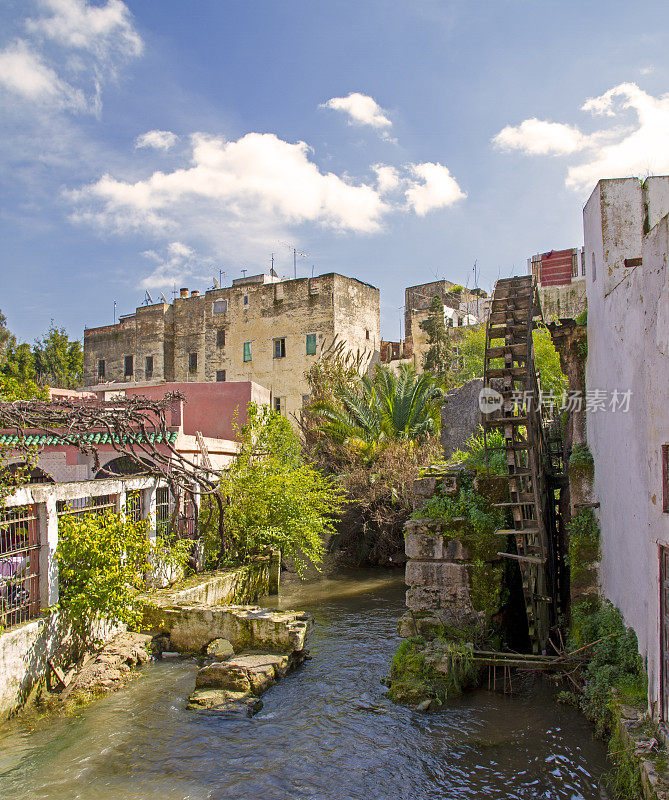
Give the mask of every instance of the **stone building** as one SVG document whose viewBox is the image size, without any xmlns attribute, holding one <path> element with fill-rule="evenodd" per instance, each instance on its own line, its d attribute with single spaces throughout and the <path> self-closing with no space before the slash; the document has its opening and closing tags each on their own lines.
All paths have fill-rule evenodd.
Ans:
<svg viewBox="0 0 669 800">
<path fill-rule="evenodd" d="M 234 280 L 232 286 L 200 292 L 183 289 L 172 303 L 160 303 L 137 307 L 134 313 L 121 317 L 118 324 L 86 329 L 84 333 L 84 384 L 94 390 L 110 390 L 110 385 L 132 382 L 251 381 L 269 389 L 272 406 L 290 417 L 300 411 L 309 389 L 304 375 L 318 359 L 322 351 L 340 341 L 369 364 L 376 360 L 380 346 L 380 313 L 379 290 L 369 284 L 334 273 L 313 277 L 282 281 L 274 275 L 261 274 Z"/>
<path fill-rule="evenodd" d="M 571 248 L 562 250 L 554 250 L 532 256 L 527 262 L 528 273 L 536 279 L 544 318 L 546 322 L 562 318 L 575 318 L 586 309 L 586 288 L 585 284 L 586 266 L 584 248 Z"/>
<path fill-rule="evenodd" d="M 594 460 L 593 500 L 600 504 L 597 513 L 601 529 L 601 556 L 600 579 L 603 592 L 623 613 L 626 623 L 634 628 L 649 677 L 649 706 L 655 716 L 669 721 L 669 268 L 669 175 L 641 180 L 631 178 L 600 180 L 584 208 L 584 232 L 588 313 L 588 340 L 585 384 L 591 404 L 586 410 L 587 441 Z"/>
</svg>

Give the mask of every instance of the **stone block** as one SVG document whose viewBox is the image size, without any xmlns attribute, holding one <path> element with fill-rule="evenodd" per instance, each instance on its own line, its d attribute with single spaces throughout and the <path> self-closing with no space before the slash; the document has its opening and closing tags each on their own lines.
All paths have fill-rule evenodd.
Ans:
<svg viewBox="0 0 669 800">
<path fill-rule="evenodd" d="M 228 639 L 218 638 L 208 644 L 206 650 L 206 654 L 218 661 L 224 661 L 234 655 L 234 649 Z"/>
<path fill-rule="evenodd" d="M 417 560 L 452 561 L 466 561 L 471 557 L 468 550 L 458 539 L 450 539 L 439 534 L 423 533 L 416 532 L 405 534 L 405 552 L 408 558 Z"/>
<path fill-rule="evenodd" d="M 408 586 L 415 587 L 436 587 L 450 590 L 459 589 L 469 589 L 469 577 L 466 565 L 449 562 L 425 561 L 408 561 L 405 570 L 405 581 Z"/>
<path fill-rule="evenodd" d="M 204 688 L 221 689 L 234 692 L 250 693 L 252 689 L 251 683 L 247 671 L 243 667 L 232 665 L 227 662 L 211 664 L 199 670 L 196 677 L 196 688 Z"/>
</svg>

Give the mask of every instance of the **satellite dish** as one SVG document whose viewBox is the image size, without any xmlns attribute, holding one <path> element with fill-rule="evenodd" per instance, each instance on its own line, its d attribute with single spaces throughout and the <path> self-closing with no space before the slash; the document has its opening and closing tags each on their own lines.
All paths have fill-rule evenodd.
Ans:
<svg viewBox="0 0 669 800">
<path fill-rule="evenodd" d="M 168 304 L 168 302 L 166 298 L 164 293 L 161 290 L 161 295 L 162 301 L 166 304 Z"/>
<path fill-rule="evenodd" d="M 213 280 L 214 288 L 216 289 L 221 289 L 219 281 L 214 276 Z"/>
<path fill-rule="evenodd" d="M 149 304 L 152 304 L 153 302 L 152 298 L 148 290 L 145 290 L 146 298 Z"/>
</svg>

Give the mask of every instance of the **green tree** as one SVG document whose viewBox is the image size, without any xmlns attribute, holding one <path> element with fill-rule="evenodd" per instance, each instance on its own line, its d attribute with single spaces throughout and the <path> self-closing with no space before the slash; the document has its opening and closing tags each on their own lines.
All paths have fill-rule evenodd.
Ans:
<svg viewBox="0 0 669 800">
<path fill-rule="evenodd" d="M 321 435 L 368 460 L 373 459 L 378 449 L 393 440 L 420 441 L 439 430 L 440 416 L 439 401 L 443 393 L 430 373 L 417 374 L 412 365 L 402 365 L 397 374 L 385 365 L 378 365 L 373 377 L 360 376 L 352 386 L 341 386 L 333 399 L 314 403 L 309 410 L 318 420 Z"/>
<path fill-rule="evenodd" d="M 37 339 L 34 346 L 35 368 L 40 384 L 61 388 L 70 389 L 76 388 L 81 384 L 83 377 L 83 352 L 80 340 L 70 340 L 64 327 L 57 328 L 52 320 L 48 331 L 42 339 Z"/>
<path fill-rule="evenodd" d="M 0 400 L 7 402 L 36 398 L 46 399 L 47 394 L 37 385 L 33 351 L 28 344 L 18 342 L 17 337 L 8 330 L 4 314 L 0 310 Z"/>
<path fill-rule="evenodd" d="M 486 336 L 485 326 L 478 326 L 463 330 L 462 339 L 458 344 L 459 354 L 455 369 L 452 369 L 448 377 L 448 383 L 449 387 L 458 386 L 474 378 L 482 378 L 484 374 L 484 359 Z M 559 355 L 555 349 L 549 332 L 545 326 L 541 326 L 533 331 L 535 363 L 541 377 L 541 387 L 543 392 L 553 392 L 556 398 L 561 396 L 567 387 L 567 380 L 560 367 Z"/>
<path fill-rule="evenodd" d="M 439 374 L 449 369 L 451 352 L 448 331 L 444 321 L 444 308 L 441 296 L 435 295 L 430 304 L 428 317 L 419 323 L 419 327 L 427 334 L 428 349 L 423 358 L 423 367 L 425 371 Z"/>
<path fill-rule="evenodd" d="M 344 503 L 343 492 L 336 484 L 304 461 L 299 438 L 285 417 L 264 407 L 249 404 L 247 422 L 240 432 L 241 441 L 239 454 L 221 480 L 220 488 L 227 501 L 224 511 L 225 530 L 228 541 L 227 559 L 239 563 L 266 552 L 268 548 L 280 550 L 282 554 L 295 562 L 298 571 L 302 571 L 308 562 L 320 563 L 324 552 L 324 538 L 334 531 L 333 520 Z M 200 517 L 204 527 L 208 553 L 210 560 L 217 545 L 215 533 L 218 529 L 215 506 L 209 502 Z"/>
</svg>

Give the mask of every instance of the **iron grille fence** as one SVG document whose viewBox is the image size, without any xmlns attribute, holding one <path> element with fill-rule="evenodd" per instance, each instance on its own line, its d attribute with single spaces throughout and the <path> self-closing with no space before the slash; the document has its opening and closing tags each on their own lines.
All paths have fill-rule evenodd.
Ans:
<svg viewBox="0 0 669 800">
<path fill-rule="evenodd" d="M 0 511 L 0 626 L 6 628 L 29 620 L 39 615 L 40 609 L 39 584 L 39 528 L 35 505 L 27 505 Z"/>
<path fill-rule="evenodd" d="M 159 487 L 156 493 L 156 521 L 157 533 L 162 536 L 169 536 L 173 531 L 172 516 L 174 508 L 174 500 L 170 491 L 169 487 Z"/>
<path fill-rule="evenodd" d="M 57 512 L 58 516 L 73 515 L 79 515 L 87 513 L 103 513 L 109 510 L 115 511 L 116 507 L 116 495 L 100 495 L 100 496 L 76 498 L 72 500 L 61 500 L 57 501 Z"/>
<path fill-rule="evenodd" d="M 126 499 L 126 507 L 125 509 L 126 519 L 136 522 L 142 521 L 143 515 L 143 491 L 132 491 L 127 494 Z"/>
</svg>

